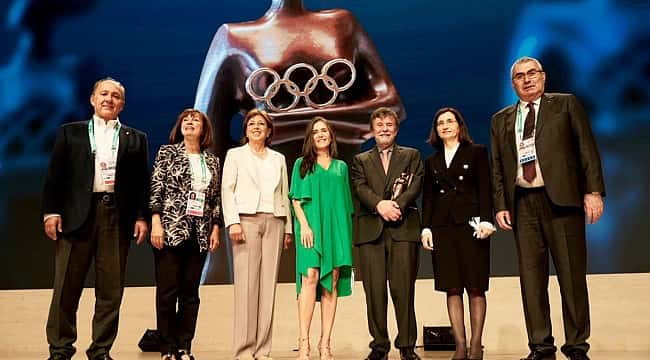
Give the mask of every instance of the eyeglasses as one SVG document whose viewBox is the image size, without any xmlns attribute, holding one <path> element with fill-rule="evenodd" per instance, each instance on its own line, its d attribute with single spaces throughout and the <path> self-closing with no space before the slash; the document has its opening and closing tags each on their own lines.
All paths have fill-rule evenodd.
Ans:
<svg viewBox="0 0 650 360">
<path fill-rule="evenodd" d="M 442 126 L 446 124 L 452 124 L 458 122 L 454 119 L 448 119 L 446 120 L 440 120 L 436 122 L 436 126 Z"/>
<path fill-rule="evenodd" d="M 544 73 L 544 71 L 535 69 L 531 69 L 525 73 L 521 72 L 520 73 L 516 73 L 513 77 L 514 80 L 519 81 L 523 81 L 526 77 L 531 80 L 535 80 L 541 73 Z"/>
</svg>

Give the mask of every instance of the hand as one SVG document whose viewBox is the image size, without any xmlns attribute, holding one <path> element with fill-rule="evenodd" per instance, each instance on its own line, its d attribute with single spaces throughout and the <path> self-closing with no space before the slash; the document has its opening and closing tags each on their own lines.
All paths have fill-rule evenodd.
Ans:
<svg viewBox="0 0 650 360">
<path fill-rule="evenodd" d="M 428 250 L 433 251 L 434 249 L 433 239 L 431 231 L 423 231 L 421 235 L 421 239 L 422 245 L 425 250 Z"/>
<path fill-rule="evenodd" d="M 303 224 L 301 224 L 301 242 L 304 248 L 312 248 L 314 244 L 313 232 L 307 223 Z"/>
<path fill-rule="evenodd" d="M 389 200 L 381 200 L 376 206 L 376 210 L 383 219 L 387 221 L 396 221 L 400 220 L 402 215 L 399 205 L 395 201 Z"/>
<path fill-rule="evenodd" d="M 598 222 L 604 210 L 604 205 L 602 197 L 600 194 L 584 194 L 584 209 L 588 225 L 589 224 L 594 224 Z"/>
<path fill-rule="evenodd" d="M 52 240 L 57 241 L 57 232 L 60 233 L 62 232 L 62 221 L 61 216 L 52 216 L 47 219 L 44 224 L 44 229 L 47 236 Z"/>
<path fill-rule="evenodd" d="M 212 253 L 219 247 L 220 243 L 220 233 L 218 225 L 214 225 L 211 232 L 209 239 L 209 248 L 208 250 Z"/>
<path fill-rule="evenodd" d="M 148 226 L 145 220 L 137 220 L 135 223 L 134 228 L 134 232 L 133 236 L 136 240 L 136 244 L 139 245 L 143 243 L 145 238 L 148 231 Z"/>
<path fill-rule="evenodd" d="M 246 241 L 241 224 L 237 223 L 233 224 L 228 227 L 230 239 L 237 242 L 244 242 Z"/>
<path fill-rule="evenodd" d="M 478 227 L 477 234 L 479 239 L 485 239 L 493 234 L 496 230 L 493 225 L 487 222 L 479 222 Z"/>
<path fill-rule="evenodd" d="M 512 230 L 512 223 L 510 213 L 508 210 L 501 210 L 503 211 L 498 211 L 496 214 L 496 220 L 500 228 L 504 230 L 508 231 Z"/>
<path fill-rule="evenodd" d="M 289 249 L 289 245 L 290 245 L 293 239 L 293 235 L 289 233 L 285 233 L 284 236 L 283 245 L 283 249 Z"/>
<path fill-rule="evenodd" d="M 153 215 L 152 219 L 151 242 L 152 246 L 157 249 L 160 250 L 164 247 L 164 231 L 159 215 Z"/>
</svg>

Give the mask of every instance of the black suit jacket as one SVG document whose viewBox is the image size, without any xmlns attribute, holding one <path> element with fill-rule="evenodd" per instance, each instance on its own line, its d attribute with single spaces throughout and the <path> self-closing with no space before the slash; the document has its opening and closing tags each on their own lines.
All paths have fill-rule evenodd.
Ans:
<svg viewBox="0 0 650 360">
<path fill-rule="evenodd" d="M 377 147 L 359 154 L 354 157 L 351 169 L 351 178 L 355 207 L 354 245 L 359 245 L 377 240 L 386 226 L 390 232 L 393 240 L 400 241 L 420 242 L 420 217 L 416 202 L 422 187 L 423 167 L 418 150 L 411 148 L 394 145 L 387 175 L 384 171 Z M 399 205 L 402 212 L 402 220 L 395 222 L 385 222 L 376 211 L 376 206 L 379 201 L 390 199 L 392 186 L 395 180 L 402 173 L 413 173 L 413 178 L 411 183 L 405 191 L 395 200 Z"/>
<path fill-rule="evenodd" d="M 491 176 L 489 169 L 489 157 L 485 146 L 476 144 L 463 143 L 458 148 L 449 168 L 446 167 L 444 150 L 439 151 L 425 160 L 425 169 L 422 204 L 423 212 L 423 227 L 430 228 L 454 224 L 467 224 L 472 217 L 480 217 L 481 221 L 493 222 L 492 207 Z"/>
<path fill-rule="evenodd" d="M 43 190 L 41 220 L 44 214 L 56 213 L 62 216 L 63 233 L 68 234 L 80 228 L 87 218 L 92 206 L 93 183 L 95 162 L 91 153 L 88 130 L 88 120 L 61 125 L 58 131 L 52 152 Z M 144 133 L 122 124 L 119 135 L 119 144 L 117 157 L 115 181 L 115 199 L 119 217 L 121 230 L 126 234 L 132 235 L 134 224 L 138 218 L 148 219 L 148 199 L 149 179 L 147 138 Z"/>
<path fill-rule="evenodd" d="M 574 95 L 570 94 L 548 93 L 541 98 L 535 135 L 535 142 L 537 157 L 548 195 L 553 203 L 560 206 L 582 207 L 584 193 L 598 192 L 605 196 L 605 190 L 600 158 L 597 147 L 586 112 Z M 497 211 L 505 210 L 514 211 L 514 194 L 518 159 L 515 141 L 515 126 L 517 114 L 517 103 L 500 110 L 492 117 L 491 134 L 491 149 L 493 165 L 494 204 Z"/>
</svg>

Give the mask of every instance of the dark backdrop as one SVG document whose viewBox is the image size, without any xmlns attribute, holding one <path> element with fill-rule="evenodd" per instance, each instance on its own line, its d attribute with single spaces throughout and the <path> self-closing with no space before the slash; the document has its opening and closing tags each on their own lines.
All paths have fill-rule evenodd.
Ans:
<svg viewBox="0 0 650 360">
<path fill-rule="evenodd" d="M 475 142 L 488 144 L 490 114 L 514 101 L 508 74 L 511 62 L 522 54 L 540 57 L 547 72 L 547 91 L 574 91 L 588 108 L 604 163 L 607 191 L 605 214 L 599 223 L 588 227 L 589 273 L 649 272 L 650 227 L 644 215 L 649 203 L 650 57 L 650 7 L 646 1 L 478 1 L 434 2 L 413 0 L 341 1 L 305 1 L 308 9 L 346 8 L 352 11 L 374 41 L 406 107 L 407 118 L 401 127 L 398 142 L 421 149 L 424 158 L 433 152 L 425 143 L 434 110 L 447 105 L 458 107 L 464 114 Z M 149 133 L 151 162 L 159 146 L 164 143 L 177 113 L 193 104 L 200 71 L 212 37 L 220 24 L 256 19 L 266 11 L 270 2 L 218 0 L 104 1 L 61 0 L 56 2 L 17 0 L 0 3 L 5 26 L 0 29 L 0 229 L 0 288 L 44 288 L 51 287 L 54 243 L 44 236 L 38 214 L 42 182 L 55 128 L 63 122 L 86 119 L 92 113 L 88 101 L 91 84 L 99 77 L 112 76 L 125 83 L 128 99 L 120 120 Z M 513 236 L 499 231 L 492 241 L 492 267 L 494 276 L 517 274 Z M 153 263 L 149 245 L 133 248 L 129 260 L 128 285 L 152 285 Z M 216 267 L 220 274 L 209 282 L 228 282 L 230 277 L 223 246 Z M 293 281 L 293 251 L 284 255 L 281 277 L 283 281 Z M 428 253 L 422 259 L 420 277 L 432 276 Z"/>
</svg>

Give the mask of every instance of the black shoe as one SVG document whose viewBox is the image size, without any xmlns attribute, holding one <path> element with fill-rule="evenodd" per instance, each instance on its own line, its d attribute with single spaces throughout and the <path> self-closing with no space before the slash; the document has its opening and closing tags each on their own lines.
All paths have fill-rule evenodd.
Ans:
<svg viewBox="0 0 650 360">
<path fill-rule="evenodd" d="M 376 349 L 372 349 L 372 350 L 366 358 L 365 360 L 386 360 L 388 359 L 387 352 L 384 352 Z"/>
<path fill-rule="evenodd" d="M 413 347 L 407 347 L 405 348 L 400 348 L 400 359 L 403 360 L 420 360 L 420 356 L 416 354 Z"/>
<path fill-rule="evenodd" d="M 96 357 L 92 358 L 92 360 L 115 360 L 108 354 L 103 354 Z"/>
<path fill-rule="evenodd" d="M 534 350 L 526 357 L 525 358 L 521 358 L 521 360 L 555 360 L 556 358 L 555 352 L 543 352 L 538 350 Z"/>
<path fill-rule="evenodd" d="M 568 351 L 566 354 L 570 360 L 590 360 L 585 351 L 584 351 L 580 349 L 575 349 Z"/>
<path fill-rule="evenodd" d="M 50 360 L 71 360 L 71 357 L 69 357 L 63 354 L 53 354 L 47 359 Z"/>
</svg>

